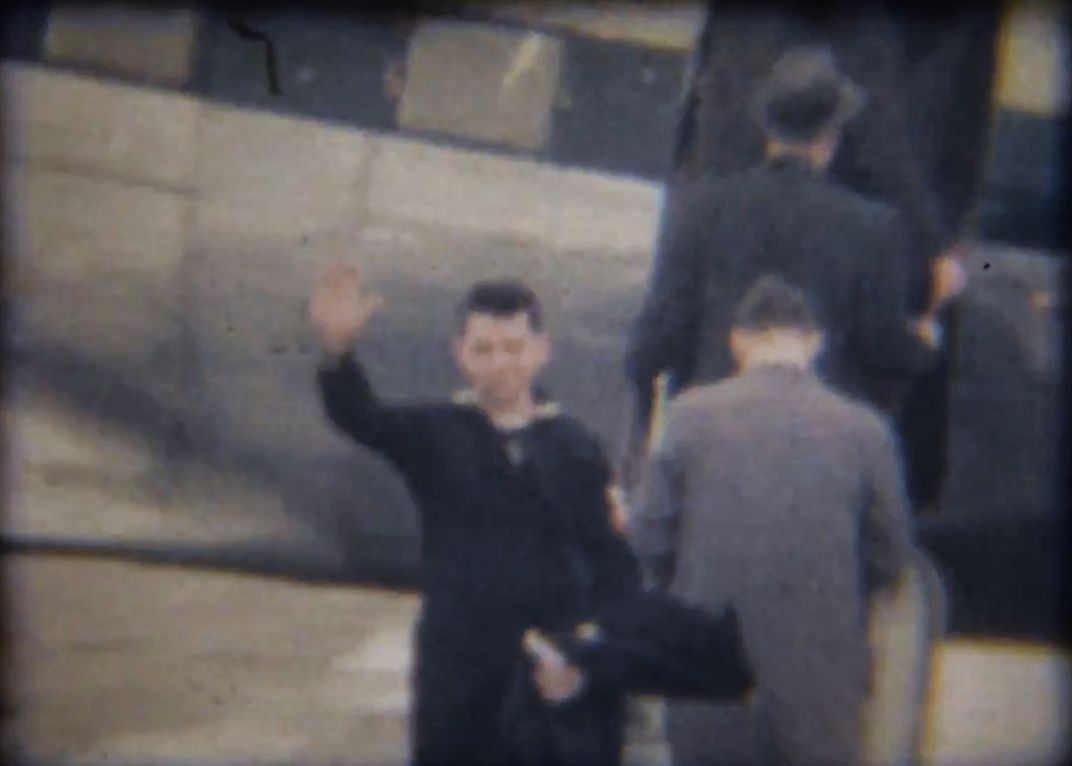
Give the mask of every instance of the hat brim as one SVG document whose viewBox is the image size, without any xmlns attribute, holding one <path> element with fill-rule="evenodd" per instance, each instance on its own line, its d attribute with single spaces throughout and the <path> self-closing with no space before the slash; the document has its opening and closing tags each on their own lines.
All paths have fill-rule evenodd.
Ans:
<svg viewBox="0 0 1072 766">
<path fill-rule="evenodd" d="M 750 105 L 752 116 L 768 136 L 789 143 L 806 143 L 828 132 L 841 129 L 858 115 L 865 105 L 866 96 L 862 89 L 846 78 L 840 78 L 835 81 L 827 81 L 795 90 L 779 89 L 768 81 L 757 91 Z M 785 102 L 794 99 L 806 101 L 810 98 L 817 100 L 833 100 L 832 104 L 822 109 L 822 116 L 795 120 L 777 117 L 778 110 L 784 111 Z"/>
</svg>

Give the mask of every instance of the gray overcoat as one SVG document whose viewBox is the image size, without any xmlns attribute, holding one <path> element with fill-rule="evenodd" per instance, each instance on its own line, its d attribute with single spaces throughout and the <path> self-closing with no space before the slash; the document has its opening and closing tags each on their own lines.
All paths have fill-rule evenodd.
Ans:
<svg viewBox="0 0 1072 766">
<path fill-rule="evenodd" d="M 876 411 L 832 391 L 808 370 L 766 365 L 724 381 L 687 390 L 669 405 L 664 439 L 653 453 L 632 520 L 634 546 L 651 571 L 661 571 L 672 595 L 714 613 L 728 603 L 738 610 L 747 651 L 757 673 L 757 690 L 747 707 L 672 703 L 668 725 L 677 766 L 695 763 L 848 763 L 858 755 L 861 710 L 871 679 L 867 636 L 868 590 L 892 584 L 911 552 L 911 530 L 897 448 L 890 427 Z"/>
</svg>

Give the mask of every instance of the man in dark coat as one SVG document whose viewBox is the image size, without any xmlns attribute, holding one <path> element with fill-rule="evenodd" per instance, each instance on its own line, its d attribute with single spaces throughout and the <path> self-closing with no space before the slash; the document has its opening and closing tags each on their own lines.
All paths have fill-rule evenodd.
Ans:
<svg viewBox="0 0 1072 766">
<path fill-rule="evenodd" d="M 701 55 L 690 91 L 695 126 L 690 146 L 683 146 L 677 163 L 688 167 L 685 177 L 721 176 L 748 169 L 763 158 L 766 135 L 748 113 L 747 105 L 779 57 L 794 46 L 809 45 L 829 47 L 842 69 L 868 94 L 854 119 L 847 124 L 829 170 L 831 178 L 860 194 L 882 200 L 901 212 L 908 233 L 913 270 L 911 295 L 922 309 L 927 297 L 927 262 L 938 255 L 944 245 L 939 203 L 914 142 L 907 90 L 910 83 L 905 38 L 897 17 L 878 4 L 789 3 L 785 4 L 743 4 L 711 2 L 699 42 Z"/>
<path fill-rule="evenodd" d="M 326 357 L 317 373 L 323 404 L 330 421 L 346 435 L 383 456 L 402 474 L 419 511 L 421 528 L 422 604 L 417 630 L 412 737 L 414 762 L 419 765 L 518 762 L 500 725 L 500 713 L 520 666 L 522 633 L 532 626 L 549 631 L 566 628 L 598 606 L 639 588 L 639 571 L 626 540 L 612 528 L 609 503 L 611 475 L 598 442 L 584 427 L 533 392 L 533 380 L 548 360 L 549 349 L 538 302 L 527 286 L 512 282 L 480 283 L 462 305 L 453 355 L 472 389 L 451 401 L 389 405 L 377 397 L 351 349 L 379 304 L 365 293 L 356 268 L 342 265 L 324 270 L 313 293 L 308 312 Z M 614 718 L 622 712 L 611 699 L 604 713 Z M 607 747 L 621 749 L 621 727 Z"/>
<path fill-rule="evenodd" d="M 651 398 L 652 381 L 662 372 L 670 373 L 674 393 L 691 384 L 717 380 L 733 372 L 727 341 L 732 309 L 759 274 L 775 271 L 805 289 L 828 339 L 818 370 L 837 388 L 876 403 L 890 404 L 907 382 L 933 364 L 938 341 L 932 314 L 912 320 L 908 312 L 910 275 L 907 238 L 901 218 L 893 208 L 866 198 L 830 181 L 824 173 L 837 150 L 843 126 L 854 116 L 864 96 L 837 68 L 828 50 L 799 47 L 783 55 L 755 97 L 752 114 L 767 134 L 767 161 L 754 169 L 693 184 L 666 214 L 658 243 L 649 291 L 629 341 L 626 364 L 643 409 Z"/>
<path fill-rule="evenodd" d="M 731 604 L 739 617 L 745 650 L 754 668 L 757 688 L 746 705 L 669 702 L 667 728 L 676 764 L 852 764 L 861 762 L 863 706 L 870 686 L 871 662 L 868 641 L 868 595 L 895 584 L 914 546 L 894 433 L 877 411 L 830 390 L 811 370 L 823 338 L 801 292 L 778 277 L 764 277 L 747 293 L 734 318 L 729 342 L 740 372 L 728 380 L 687 390 L 669 405 L 665 432 L 653 455 L 631 525 L 635 548 L 656 581 L 668 586 L 670 595 L 715 615 Z"/>
<path fill-rule="evenodd" d="M 765 136 L 744 108 L 777 59 L 793 46 L 812 45 L 828 46 L 845 72 L 869 95 L 856 118 L 848 124 L 829 170 L 831 178 L 861 194 L 884 201 L 901 212 L 910 234 L 915 265 L 924 269 L 915 276 L 913 297 L 923 308 L 927 264 L 959 239 L 978 190 L 985 154 L 1001 3 L 992 0 L 951 8 L 912 9 L 901 3 L 809 3 L 747 4 L 712 1 L 699 37 L 694 78 L 689 84 L 682 136 L 674 159 L 683 180 L 734 173 L 751 167 L 763 157 Z"/>
<path fill-rule="evenodd" d="M 848 124 L 829 171 L 829 177 L 858 193 L 886 202 L 901 213 L 908 237 L 908 298 L 911 311 L 923 311 L 933 291 L 933 269 L 964 267 L 956 256 L 981 180 L 990 125 L 990 98 L 995 68 L 995 49 L 1003 3 L 991 0 L 948 8 L 913 8 L 900 2 L 747 4 L 712 0 L 698 43 L 695 77 L 690 81 L 673 179 L 667 193 L 670 208 L 694 180 L 709 175 L 725 175 L 749 168 L 763 156 L 765 136 L 743 108 L 776 59 L 791 46 L 806 44 L 828 45 L 843 68 L 869 95 L 858 116 Z M 944 481 L 951 348 L 947 345 L 934 368 L 910 385 L 897 420 L 908 458 L 910 490 L 918 506 L 936 502 Z M 950 341 L 955 335 L 955 306 L 940 311 L 938 320 Z"/>
</svg>

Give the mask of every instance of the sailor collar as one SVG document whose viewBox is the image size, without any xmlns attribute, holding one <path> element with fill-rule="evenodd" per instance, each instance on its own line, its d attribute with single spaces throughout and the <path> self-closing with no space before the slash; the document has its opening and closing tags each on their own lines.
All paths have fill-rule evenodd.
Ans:
<svg viewBox="0 0 1072 766">
<path fill-rule="evenodd" d="M 552 400 L 544 399 L 536 402 L 534 414 L 530 423 L 542 420 L 550 419 L 561 416 L 563 412 L 559 404 Z M 458 405 L 479 408 L 479 401 L 473 389 L 463 389 L 453 393 L 452 402 Z"/>
</svg>

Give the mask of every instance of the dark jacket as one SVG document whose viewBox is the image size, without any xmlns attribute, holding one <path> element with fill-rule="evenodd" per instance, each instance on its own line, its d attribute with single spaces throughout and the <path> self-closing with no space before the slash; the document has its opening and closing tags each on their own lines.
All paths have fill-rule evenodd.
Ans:
<svg viewBox="0 0 1072 766">
<path fill-rule="evenodd" d="M 334 425 L 359 443 L 379 453 L 399 470 L 419 510 L 421 529 L 423 619 L 432 623 L 457 617 L 506 619 L 523 614 L 528 628 L 546 611 L 549 620 L 573 601 L 576 565 L 569 563 L 576 543 L 592 581 L 588 597 L 598 601 L 628 592 L 636 577 L 629 547 L 611 527 L 604 491 L 611 481 L 609 469 L 597 439 L 574 419 L 546 407 L 545 414 L 517 435 L 526 458 L 520 466 L 513 466 L 498 432 L 477 406 L 449 401 L 390 405 L 379 400 L 353 356 L 346 356 L 334 367 L 321 368 L 319 378 L 325 411 Z"/>
<path fill-rule="evenodd" d="M 998 106 L 994 102 L 994 83 L 997 69 L 998 33 L 1007 5 L 999 0 L 978 0 L 974 3 L 924 7 L 901 3 L 892 13 L 904 41 L 905 89 L 902 101 L 906 105 L 911 139 L 928 186 L 934 189 L 943 236 L 948 239 L 964 236 L 972 223 L 969 219 L 976 205 L 987 162 L 992 115 Z"/>
<path fill-rule="evenodd" d="M 354 357 L 349 355 L 320 369 L 318 377 L 324 410 L 337 428 L 390 461 L 402 475 L 418 509 L 420 521 L 423 600 L 416 638 L 413 753 L 417 764 L 495 762 L 510 756 L 498 725 L 503 702 L 517 669 L 523 632 L 531 626 L 551 631 L 571 624 L 599 604 L 637 590 L 640 571 L 626 541 L 612 529 L 606 494 L 611 475 L 598 441 L 576 421 L 544 405 L 541 416 L 521 430 L 507 434 L 498 431 L 475 405 L 456 401 L 403 404 L 385 404 L 375 394 Z"/>
<path fill-rule="evenodd" d="M 997 33 L 1006 4 L 992 0 L 943 7 L 896 3 L 742 3 L 712 0 L 697 46 L 696 75 L 690 84 L 675 159 L 675 176 L 667 187 L 667 207 L 672 208 L 686 179 L 726 175 L 744 170 L 760 161 L 765 146 L 762 132 L 747 110 L 748 101 L 779 56 L 795 44 L 829 45 L 841 69 L 866 91 L 867 99 L 859 115 L 848 124 L 829 176 L 857 192 L 886 202 L 902 213 L 908 238 L 909 304 L 915 312 L 927 305 L 932 285 L 929 264 L 940 251 L 968 232 L 984 173 L 995 70 Z M 946 314 L 944 358 L 933 370 L 919 379 L 905 395 L 899 425 L 908 462 L 910 480 L 917 503 L 930 503 L 940 497 L 945 474 L 949 363 L 955 344 L 955 312 Z"/>
<path fill-rule="evenodd" d="M 726 178 L 695 183 L 666 214 L 660 234 L 647 298 L 632 331 L 627 351 L 627 371 L 644 399 L 652 379 L 662 371 L 671 372 L 675 392 L 689 384 L 715 381 L 732 373 L 728 336 L 735 307 L 753 282 L 764 273 L 775 272 L 804 289 L 827 339 L 819 367 L 821 374 L 840 390 L 875 401 L 887 395 L 886 388 L 918 374 L 934 363 L 935 353 L 909 331 L 905 234 L 895 210 L 836 185 L 797 160 L 784 158 Z"/>
<path fill-rule="evenodd" d="M 684 146 L 679 162 L 692 167 L 682 176 L 722 176 L 745 170 L 763 158 L 764 135 L 748 109 L 749 102 L 779 56 L 795 45 L 812 44 L 830 47 L 841 70 L 866 92 L 861 112 L 847 126 L 830 171 L 831 178 L 858 193 L 887 203 L 903 214 L 910 271 L 909 298 L 916 309 L 924 307 L 930 292 L 929 262 L 947 244 L 952 232 L 942 226 L 941 206 L 918 143 L 920 116 L 913 111 L 915 91 L 906 45 L 908 38 L 897 14 L 877 4 L 745 4 L 716 1 L 709 3 L 709 15 L 700 36 L 702 56 L 691 90 L 692 118 L 696 123 L 691 146 Z"/>
</svg>

